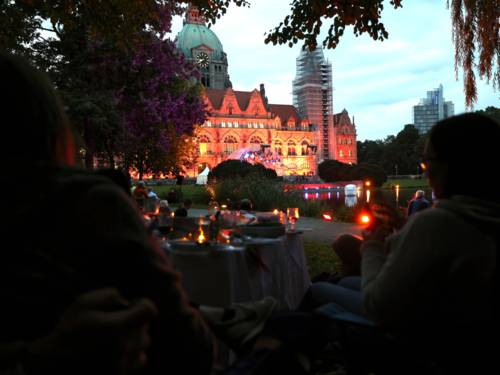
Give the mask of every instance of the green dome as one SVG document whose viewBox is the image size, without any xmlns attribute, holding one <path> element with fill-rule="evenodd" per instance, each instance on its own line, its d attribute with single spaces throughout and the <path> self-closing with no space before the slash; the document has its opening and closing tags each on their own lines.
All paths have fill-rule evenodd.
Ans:
<svg viewBox="0 0 500 375">
<path fill-rule="evenodd" d="M 187 58 L 192 58 L 191 50 L 201 45 L 205 45 L 213 50 L 212 59 L 219 60 L 223 60 L 224 54 L 222 44 L 214 32 L 204 25 L 198 24 L 186 23 L 178 34 L 176 43 L 178 48 L 179 48 Z"/>
</svg>

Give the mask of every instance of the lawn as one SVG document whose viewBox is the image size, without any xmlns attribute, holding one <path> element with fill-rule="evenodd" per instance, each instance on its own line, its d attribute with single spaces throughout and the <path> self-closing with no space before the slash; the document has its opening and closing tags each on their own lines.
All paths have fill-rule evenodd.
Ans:
<svg viewBox="0 0 500 375">
<path fill-rule="evenodd" d="M 406 178 L 408 179 L 390 179 L 385 182 L 382 187 L 382 189 L 392 189 L 395 185 L 399 185 L 400 189 L 413 188 L 415 189 L 420 188 L 428 188 L 428 186 L 427 179 L 423 178 L 417 179 L 412 179 Z"/>
<path fill-rule="evenodd" d="M 331 246 L 319 242 L 308 240 L 304 240 L 304 249 L 309 271 L 311 278 L 323 272 L 333 273 L 338 272 L 339 268 L 339 263 L 340 261 L 331 248 Z"/>
</svg>

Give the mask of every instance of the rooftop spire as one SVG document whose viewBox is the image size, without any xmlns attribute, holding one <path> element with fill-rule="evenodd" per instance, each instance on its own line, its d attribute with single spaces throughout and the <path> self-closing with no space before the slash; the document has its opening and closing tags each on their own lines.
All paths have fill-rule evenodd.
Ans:
<svg viewBox="0 0 500 375">
<path fill-rule="evenodd" d="M 191 5 L 189 5 L 186 14 L 186 19 L 184 23 L 190 24 L 194 24 L 205 25 L 205 18 L 200 13 L 198 7 Z"/>
</svg>

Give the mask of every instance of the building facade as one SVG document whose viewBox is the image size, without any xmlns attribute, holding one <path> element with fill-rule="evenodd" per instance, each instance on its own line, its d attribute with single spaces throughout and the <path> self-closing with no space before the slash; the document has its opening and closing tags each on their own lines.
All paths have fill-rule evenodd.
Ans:
<svg viewBox="0 0 500 375">
<path fill-rule="evenodd" d="M 335 159 L 348 163 L 356 163 L 356 130 L 346 111 L 334 116 L 332 110 L 332 76 L 331 64 L 325 61 L 322 50 L 311 52 L 303 52 L 297 59 L 297 74 L 293 84 L 294 105 L 284 104 L 270 104 L 266 95 L 264 84 L 252 91 L 234 91 L 229 77 L 227 57 L 217 36 L 209 29 L 195 7 L 190 7 L 183 28 L 177 36 L 177 46 L 187 58 L 197 66 L 201 74 L 201 83 L 205 86 L 204 96 L 208 117 L 204 124 L 197 127 L 195 132 L 198 148 L 198 171 L 207 166 L 211 169 L 221 162 L 228 159 L 236 159 L 262 162 L 266 167 L 275 169 L 278 175 L 317 175 L 317 164 L 325 159 Z M 338 118 L 338 124 L 334 126 L 334 118 Z M 336 138 L 337 131 L 340 138 Z"/>
<path fill-rule="evenodd" d="M 334 115 L 335 137 L 337 143 L 335 159 L 341 162 L 349 164 L 357 164 L 357 137 L 355 124 L 353 117 L 352 123 L 346 108 L 342 112 Z"/>
<path fill-rule="evenodd" d="M 268 167 L 275 169 L 278 175 L 316 175 L 316 130 L 309 124 L 308 120 L 300 117 L 294 106 L 267 104 L 263 84 L 260 91 L 235 91 L 230 88 L 224 90 L 218 89 L 205 89 L 205 101 L 207 105 L 208 119 L 196 131 L 199 149 L 198 161 L 200 168 L 207 166 L 211 169 L 227 158 L 245 160 L 252 162 L 254 157 L 262 158 L 262 163 Z"/>
<path fill-rule="evenodd" d="M 446 102 L 443 95 L 443 87 L 441 83 L 438 88 L 427 92 L 427 97 L 420 100 L 419 104 L 413 107 L 413 115 L 414 125 L 421 134 L 428 132 L 435 123 L 443 119 L 454 115 L 454 106 L 453 102 L 449 101 Z"/>
</svg>

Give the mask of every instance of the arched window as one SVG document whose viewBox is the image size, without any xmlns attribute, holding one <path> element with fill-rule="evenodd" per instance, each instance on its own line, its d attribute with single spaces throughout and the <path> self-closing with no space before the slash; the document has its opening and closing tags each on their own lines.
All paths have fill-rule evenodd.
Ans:
<svg viewBox="0 0 500 375">
<path fill-rule="evenodd" d="M 274 149 L 277 154 L 281 156 L 282 154 L 282 143 L 279 141 L 275 141 L 274 144 Z"/>
<path fill-rule="evenodd" d="M 342 158 L 344 156 L 343 151 L 344 150 L 340 150 L 339 153 L 339 157 Z"/>
<path fill-rule="evenodd" d="M 259 150 L 260 148 L 260 144 L 264 143 L 263 142 L 261 138 L 257 136 L 252 136 L 249 141 L 250 145 L 250 148 L 255 151 Z"/>
<path fill-rule="evenodd" d="M 295 147 L 296 145 L 294 141 L 289 141 L 287 145 L 287 155 L 290 156 L 296 156 L 296 149 Z"/>
<path fill-rule="evenodd" d="M 308 155 L 309 154 L 308 143 L 308 142 L 304 140 L 303 142 L 302 140 L 301 147 L 301 155 L 304 156 Z"/>
<path fill-rule="evenodd" d="M 225 137 L 223 141 L 224 147 L 224 153 L 229 154 L 231 153 L 237 149 L 237 145 L 238 143 L 235 137 L 229 135 Z"/>
<path fill-rule="evenodd" d="M 202 135 L 198 137 L 199 149 L 199 155 L 203 155 L 210 154 L 212 150 L 211 147 L 211 142 L 208 136 L 204 135 Z"/>
</svg>

